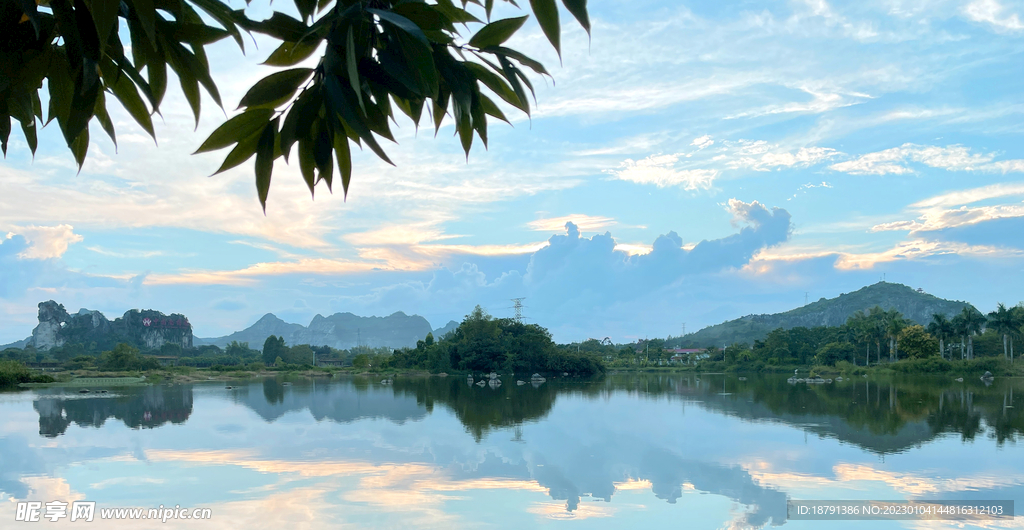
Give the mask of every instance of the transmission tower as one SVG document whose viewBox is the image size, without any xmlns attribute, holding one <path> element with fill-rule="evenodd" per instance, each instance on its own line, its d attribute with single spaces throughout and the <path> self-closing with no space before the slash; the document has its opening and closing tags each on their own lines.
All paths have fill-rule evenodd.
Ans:
<svg viewBox="0 0 1024 530">
<path fill-rule="evenodd" d="M 523 297 L 511 299 L 514 305 L 515 316 L 514 317 L 517 323 L 522 324 L 522 318 L 523 320 L 522 311 L 522 302 L 525 298 Z"/>
</svg>

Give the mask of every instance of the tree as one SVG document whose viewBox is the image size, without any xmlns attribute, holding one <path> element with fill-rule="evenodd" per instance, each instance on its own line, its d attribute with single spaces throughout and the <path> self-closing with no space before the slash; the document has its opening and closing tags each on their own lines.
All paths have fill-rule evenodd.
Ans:
<svg viewBox="0 0 1024 530">
<path fill-rule="evenodd" d="M 1012 361 L 1008 341 L 1011 334 L 1015 333 L 1020 324 L 1016 322 L 1016 316 L 1013 310 L 1007 308 L 1004 303 L 999 303 L 996 310 L 989 313 L 987 327 L 993 330 L 1002 336 L 1002 340 L 1004 353 L 1004 358 Z"/>
<path fill-rule="evenodd" d="M 102 370 L 113 371 L 139 371 L 159 368 L 159 363 L 154 359 L 150 357 L 145 357 L 140 354 L 138 349 L 126 343 L 119 343 L 110 351 L 103 352 L 100 356 L 98 365 Z"/>
<path fill-rule="evenodd" d="M 974 308 L 970 306 L 965 306 L 960 313 L 953 318 L 952 323 L 954 333 L 961 337 L 961 358 L 973 359 L 973 337 L 982 332 L 982 328 L 987 321 L 986 317 Z"/>
<path fill-rule="evenodd" d="M 315 354 L 313 349 L 308 345 L 303 344 L 301 345 L 297 345 L 287 348 L 287 356 L 283 356 L 288 364 L 313 365 L 313 359 Z"/>
<path fill-rule="evenodd" d="M 928 326 L 927 330 L 930 334 L 938 339 L 939 343 L 939 349 L 940 357 L 944 358 L 945 348 L 945 339 L 952 335 L 953 331 L 953 323 L 949 321 L 944 314 L 933 314 L 932 321 Z"/>
<path fill-rule="evenodd" d="M 277 11 L 263 21 L 249 19 L 244 9 L 234 10 L 223 0 L 50 0 L 44 10 L 30 0 L 4 1 L 0 16 L 0 139 L 5 156 L 13 119 L 18 121 L 33 154 L 37 146 L 36 122 L 45 125 L 55 119 L 80 168 L 84 162 L 90 141 L 88 125 L 94 118 L 116 144 L 115 131 L 107 110 L 107 96 L 114 96 L 145 131 L 155 138 L 151 116 L 158 112 L 166 91 L 168 67 L 175 72 L 198 125 L 201 85 L 216 104 L 223 107 L 206 55 L 206 46 L 230 36 L 244 50 L 243 32 L 264 34 L 281 43 L 263 64 L 283 68 L 254 84 L 239 102 L 244 111 L 225 122 L 198 148 L 197 153 L 232 147 L 217 174 L 255 157 L 256 188 L 265 211 L 274 160 L 288 157 L 297 145 L 301 174 L 311 192 L 321 180 L 332 190 L 335 163 L 346 195 L 352 176 L 350 142 L 370 148 L 382 160 L 391 163 L 377 139 L 394 140 L 389 124 L 398 109 L 418 125 L 426 107 L 437 133 L 445 116 L 450 114 L 467 157 L 475 134 L 487 145 L 487 117 L 509 122 L 491 95 L 529 115 L 533 87 L 523 68 L 551 77 L 542 64 L 503 44 L 522 27 L 529 15 L 490 21 L 494 0 L 472 1 L 474 13 L 447 0 L 430 3 L 404 0 L 294 0 L 299 19 Z M 556 0 L 530 0 L 531 9 L 547 39 L 560 55 L 560 20 Z M 589 33 L 590 25 L 585 0 L 561 0 L 566 8 Z M 39 93 L 46 79 L 50 101 L 44 123 Z M 297 67 L 324 45 L 322 55 L 314 68 Z"/>
<path fill-rule="evenodd" d="M 898 360 L 899 337 L 900 333 L 908 324 L 902 315 L 895 308 L 885 312 L 884 320 L 886 333 L 889 339 L 890 351 L 890 361 L 894 361 Z"/>
<path fill-rule="evenodd" d="M 911 359 L 920 359 L 933 357 L 938 347 L 938 341 L 931 335 L 926 330 L 923 326 L 917 325 L 911 325 L 901 330 L 899 339 L 902 344 L 907 357 Z"/>
<path fill-rule="evenodd" d="M 856 354 L 856 348 L 851 344 L 847 342 L 832 342 L 820 348 L 817 352 L 814 359 L 816 364 L 828 366 L 833 366 L 839 361 L 848 361 L 854 359 Z"/>
<path fill-rule="evenodd" d="M 276 364 L 279 360 L 287 358 L 288 353 L 288 349 L 285 345 L 284 338 L 271 335 L 267 338 L 263 346 L 262 357 L 264 363 L 268 365 Z"/>
</svg>

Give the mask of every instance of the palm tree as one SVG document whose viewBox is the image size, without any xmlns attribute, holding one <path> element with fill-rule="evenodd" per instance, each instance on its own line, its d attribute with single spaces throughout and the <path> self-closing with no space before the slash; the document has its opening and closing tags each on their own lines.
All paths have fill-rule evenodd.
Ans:
<svg viewBox="0 0 1024 530">
<path fill-rule="evenodd" d="M 864 343 L 866 347 L 865 366 L 870 366 L 870 347 L 873 337 L 872 329 L 873 327 L 870 317 L 860 309 L 848 318 L 846 324 L 850 338 L 853 342 Z"/>
<path fill-rule="evenodd" d="M 996 310 L 988 314 L 988 322 L 987 327 L 992 329 L 1003 336 L 1004 358 L 1010 360 L 1010 355 L 1008 345 L 1009 336 L 1014 333 L 1017 326 L 1014 325 L 1015 318 L 1014 311 L 1006 308 L 1005 304 L 999 303 Z"/>
<path fill-rule="evenodd" d="M 1012 329 L 1009 336 L 1010 340 L 1010 359 L 1012 363 L 1014 358 L 1013 339 L 1016 337 L 1020 337 L 1024 332 L 1024 303 L 1022 303 L 1010 310 L 1011 314 L 1011 323 Z"/>
<path fill-rule="evenodd" d="M 968 309 L 965 306 L 964 311 L 954 316 L 951 321 L 952 333 L 960 338 L 960 346 L 961 360 L 965 359 L 966 338 L 969 334 L 967 318 Z"/>
<path fill-rule="evenodd" d="M 880 352 L 881 341 L 886 337 L 886 312 L 878 305 L 870 309 L 868 315 L 868 320 L 865 324 L 868 331 L 869 335 L 874 341 L 876 345 L 876 362 L 880 364 L 881 361 Z"/>
<path fill-rule="evenodd" d="M 974 359 L 973 340 L 973 336 L 981 334 L 987 321 L 986 317 L 981 313 L 972 307 L 963 309 L 967 319 L 969 340 L 968 349 L 968 359 Z"/>
<path fill-rule="evenodd" d="M 953 330 L 952 324 L 944 314 L 933 314 L 932 322 L 928 326 L 928 332 L 939 339 L 939 346 L 940 358 L 944 359 L 945 347 L 945 339 L 952 334 Z"/>
<path fill-rule="evenodd" d="M 907 326 L 907 322 L 903 317 L 895 308 L 885 313 L 885 328 L 889 338 L 890 350 L 890 361 L 898 361 L 898 337 L 901 331 Z"/>
</svg>

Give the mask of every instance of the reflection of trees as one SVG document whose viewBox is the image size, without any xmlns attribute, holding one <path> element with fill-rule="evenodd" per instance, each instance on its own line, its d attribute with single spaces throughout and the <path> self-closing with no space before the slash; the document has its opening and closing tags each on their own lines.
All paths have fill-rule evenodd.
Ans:
<svg viewBox="0 0 1024 530">
<path fill-rule="evenodd" d="M 820 385 L 788 384 L 783 376 L 750 377 L 748 381 L 741 381 L 735 376 L 652 376 L 645 377 L 609 377 L 604 386 L 607 391 L 625 391 L 652 394 L 678 394 L 698 399 L 705 407 L 747 419 L 783 421 L 820 434 L 836 437 L 878 453 L 899 452 L 945 433 L 957 433 L 967 442 L 985 431 L 1000 444 L 1024 434 L 1024 414 L 1020 413 L 1020 403 L 1015 403 L 1014 391 L 1019 397 L 1021 382 L 1003 378 L 989 386 L 971 381 L 958 383 L 946 378 L 908 377 L 887 379 L 857 378 Z"/>
<path fill-rule="evenodd" d="M 40 434 L 47 437 L 54 437 L 64 434 L 71 422 L 81 426 L 100 427 L 111 417 L 122 421 L 131 428 L 153 428 L 169 423 L 182 424 L 190 417 L 193 402 L 191 385 L 151 386 L 126 389 L 122 392 L 108 397 L 68 398 L 60 396 L 39 398 L 32 404 L 39 415 Z"/>
<path fill-rule="evenodd" d="M 432 377 L 428 378 L 400 379 L 394 382 L 394 390 L 396 394 L 415 396 L 417 403 L 425 406 L 429 412 L 437 402 L 451 409 L 470 433 L 479 442 L 486 433 L 492 430 L 516 425 L 545 416 L 552 409 L 557 391 L 554 386 L 545 383 L 536 388 L 530 385 L 517 386 L 510 381 L 496 388 L 488 386 L 480 387 L 468 384 L 465 379 L 459 377 L 443 378 Z"/>
</svg>

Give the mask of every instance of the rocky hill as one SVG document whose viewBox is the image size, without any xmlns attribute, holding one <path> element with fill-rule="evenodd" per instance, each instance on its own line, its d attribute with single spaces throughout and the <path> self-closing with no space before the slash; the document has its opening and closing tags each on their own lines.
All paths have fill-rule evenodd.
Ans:
<svg viewBox="0 0 1024 530">
<path fill-rule="evenodd" d="M 926 326 L 934 314 L 940 313 L 950 317 L 959 312 L 966 306 L 972 306 L 967 302 L 946 300 L 929 294 L 917 291 L 905 285 L 885 282 L 879 282 L 851 293 L 847 293 L 831 299 L 824 298 L 799 308 L 776 314 L 749 315 L 720 324 L 704 328 L 699 331 L 670 341 L 671 346 L 694 347 L 721 346 L 734 343 L 750 343 L 763 338 L 771 331 L 778 328 L 836 326 L 844 324 L 849 317 L 858 310 L 866 311 L 878 305 L 887 310 L 896 308 L 905 318 Z"/>
<path fill-rule="evenodd" d="M 453 332 L 459 327 L 460 323 L 454 320 L 450 320 L 445 326 L 434 330 L 432 333 L 435 339 L 440 339 L 449 333 Z"/>
<path fill-rule="evenodd" d="M 73 315 L 68 313 L 62 305 L 51 300 L 38 304 L 38 324 L 24 344 L 44 351 L 56 347 L 77 343 L 100 350 L 110 349 L 117 343 L 126 342 L 145 350 L 156 349 L 168 343 L 176 344 L 184 348 L 191 348 L 193 344 L 192 326 L 186 317 L 180 314 L 166 314 L 153 310 L 128 310 L 123 316 L 110 321 L 101 312 L 84 309 Z"/>
<path fill-rule="evenodd" d="M 223 337 L 203 339 L 197 339 L 197 344 L 210 344 L 223 347 L 233 341 L 246 342 L 253 348 L 260 349 L 269 335 L 283 336 L 287 345 L 307 344 L 315 346 L 327 345 L 339 349 L 349 349 L 357 346 L 398 348 L 403 347 L 415 347 L 416 341 L 424 338 L 432 329 L 427 320 L 420 316 L 397 312 L 386 317 L 363 317 L 348 313 L 339 313 L 326 317 L 317 314 L 307 326 L 288 323 L 269 313 L 250 327 Z"/>
</svg>

